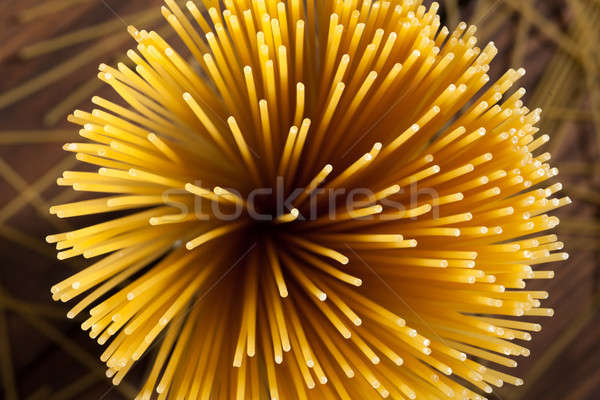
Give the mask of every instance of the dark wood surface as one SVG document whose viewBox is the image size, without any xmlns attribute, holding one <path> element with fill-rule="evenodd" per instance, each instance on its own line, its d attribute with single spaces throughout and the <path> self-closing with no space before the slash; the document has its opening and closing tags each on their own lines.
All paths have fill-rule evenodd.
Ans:
<svg viewBox="0 0 600 400">
<path fill-rule="evenodd" d="M 505 386 L 489 397 L 501 399 L 600 399 L 600 299 L 598 283 L 598 259 L 600 187 L 599 183 L 600 92 L 597 75 L 600 30 L 591 15 L 600 2 L 589 0 L 488 0 L 484 1 L 448 1 L 445 17 L 452 28 L 458 17 L 478 21 L 486 40 L 494 40 L 501 53 L 493 65 L 492 78 L 515 61 L 529 70 L 523 82 L 531 108 L 543 105 L 546 115 L 541 129 L 553 137 L 553 159 L 562 172 L 560 176 L 568 194 L 575 199 L 574 205 L 560 212 L 562 237 L 571 256 L 569 261 L 556 266 L 556 279 L 535 284 L 552 292 L 547 306 L 556 308 L 555 317 L 541 321 L 545 328 L 531 342 L 532 357 L 519 359 L 518 374 L 525 378 L 526 385 L 518 388 Z M 0 110 L 0 371 L 6 399 L 130 399 L 148 367 L 141 362 L 118 389 L 112 388 L 98 359 L 100 347 L 80 330 L 78 321 L 65 320 L 66 305 L 51 302 L 48 288 L 82 266 L 83 261 L 57 262 L 54 248 L 43 241 L 44 235 L 66 229 L 83 221 L 60 221 L 47 213 L 48 205 L 75 199 L 76 193 L 56 187 L 54 182 L 62 170 L 73 168 L 71 159 L 60 146 L 77 135 L 62 116 L 56 123 L 48 123 L 48 116 L 69 94 L 85 85 L 92 88 L 98 62 L 111 62 L 134 43 L 125 40 L 122 45 L 98 50 L 94 56 L 60 79 Z M 17 0 L 0 0 L 0 96 L 59 66 L 110 36 L 69 47 L 29 60 L 24 59 L 18 54 L 29 45 L 82 28 L 115 19 L 113 11 L 124 18 L 136 11 L 159 4 L 159 0 L 106 0 L 72 0 L 72 7 L 23 22 L 31 8 L 59 1 Z M 74 100 L 73 107 L 90 108 L 89 95 Z M 554 64 L 561 74 L 550 75 Z M 103 87 L 96 90 L 107 96 L 109 92 Z M 539 16 L 532 16 L 531 10 L 539 10 Z"/>
</svg>

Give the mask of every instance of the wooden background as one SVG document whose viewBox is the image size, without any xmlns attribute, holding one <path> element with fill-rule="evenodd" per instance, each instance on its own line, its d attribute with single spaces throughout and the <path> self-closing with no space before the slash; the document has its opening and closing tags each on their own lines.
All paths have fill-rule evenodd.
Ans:
<svg viewBox="0 0 600 400">
<path fill-rule="evenodd" d="M 66 123 L 65 115 L 76 107 L 89 109 L 92 92 L 110 96 L 95 77 L 98 62 L 114 63 L 133 42 L 125 34 L 125 24 L 147 20 L 144 26 L 160 27 L 164 23 L 157 17 L 159 0 L 0 0 L 0 369 L 3 399 L 131 399 L 147 368 L 142 361 L 119 388 L 112 387 L 98 358 L 101 349 L 79 329 L 80 321 L 67 321 L 65 305 L 51 303 L 48 287 L 82 267 L 83 261 L 57 262 L 54 248 L 42 241 L 46 234 L 61 231 L 81 221 L 61 221 L 47 213 L 49 205 L 76 200 L 77 193 L 56 187 L 55 180 L 63 170 L 74 168 L 74 160 L 60 149 L 63 143 L 76 137 L 76 131 Z M 521 84 L 527 89 L 526 101 L 530 108 L 543 107 L 542 132 L 552 135 L 548 148 L 561 172 L 559 177 L 575 204 L 559 213 L 561 220 L 560 233 L 572 258 L 556 267 L 556 279 L 535 284 L 552 292 L 547 306 L 556 308 L 555 318 L 542 320 L 544 330 L 533 337 L 531 357 L 519 359 L 518 373 L 525 378 L 525 387 L 503 387 L 489 398 L 508 400 L 600 399 L 600 303 L 598 258 L 600 227 L 597 210 L 600 205 L 600 89 L 598 78 L 600 59 L 600 0 L 483 0 L 475 1 L 441 0 L 444 17 L 451 30 L 460 19 L 478 25 L 480 42 L 494 40 L 501 51 L 490 72 L 493 79 L 509 66 L 523 66 L 529 71 Z M 147 16 L 147 9 L 156 9 L 156 15 Z"/>
</svg>

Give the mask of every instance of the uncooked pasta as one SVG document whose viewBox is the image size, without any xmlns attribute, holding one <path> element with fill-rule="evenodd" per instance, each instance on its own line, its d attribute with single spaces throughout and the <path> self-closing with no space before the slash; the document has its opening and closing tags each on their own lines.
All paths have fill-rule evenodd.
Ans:
<svg viewBox="0 0 600 400">
<path fill-rule="evenodd" d="M 525 89 L 512 89 L 526 71 L 511 69 L 491 83 L 488 66 L 498 51 L 493 42 L 477 47 L 476 28 L 462 22 L 452 31 L 441 25 L 437 2 L 427 8 L 417 0 L 206 0 L 184 4 L 166 0 L 161 12 L 177 35 L 170 44 L 154 31 L 128 27 L 138 46 L 126 54 L 136 67 L 100 65 L 98 77 L 115 90 L 119 101 L 93 96 L 94 110 L 75 110 L 69 117 L 84 140 L 63 145 L 80 161 L 99 168 L 94 172 L 65 171 L 57 184 L 96 194 L 85 200 L 51 207 L 50 212 L 61 218 L 100 214 L 105 221 L 46 238 L 57 246 L 59 259 L 82 256 L 94 263 L 50 288 L 54 300 L 76 302 L 67 315 L 70 319 L 86 311 L 81 327 L 105 349 L 100 357 L 116 386 L 141 357 L 151 357 L 151 367 L 137 398 L 182 399 L 480 399 L 505 383 L 522 386 L 523 381 L 507 372 L 530 353 L 525 345 L 542 326 L 519 317 L 552 316 L 553 310 L 542 305 L 549 293 L 525 288 L 528 280 L 553 278 L 545 264 L 569 258 L 552 230 L 560 221 L 549 212 L 571 202 L 560 196 L 561 183 L 545 183 L 559 172 L 549 164 L 550 154 L 538 151 L 550 138 L 536 127 L 542 110 L 529 110 L 522 101 Z"/>
</svg>

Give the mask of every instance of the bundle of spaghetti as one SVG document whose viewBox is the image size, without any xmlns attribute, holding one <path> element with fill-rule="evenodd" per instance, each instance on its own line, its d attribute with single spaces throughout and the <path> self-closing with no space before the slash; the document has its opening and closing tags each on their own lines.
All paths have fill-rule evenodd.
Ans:
<svg viewBox="0 0 600 400">
<path fill-rule="evenodd" d="M 108 195 L 50 208 L 60 218 L 119 212 L 101 223 L 47 237 L 61 259 L 77 256 L 97 259 L 92 265 L 50 288 L 55 301 L 79 300 L 68 313 L 69 319 L 90 308 L 82 328 L 107 349 L 100 355 L 114 384 L 118 384 L 138 359 L 158 346 L 152 368 L 137 398 L 210 399 L 344 399 L 369 398 L 480 399 L 504 383 L 522 385 L 523 381 L 505 371 L 518 364 L 513 358 L 530 354 L 524 345 L 541 326 L 517 317 L 552 316 L 553 310 L 542 306 L 549 293 L 525 289 L 527 280 L 553 278 L 545 264 L 569 258 L 552 230 L 560 221 L 547 213 L 570 202 L 568 197 L 557 197 L 563 186 L 545 182 L 559 173 L 549 164 L 550 154 L 537 150 L 550 139 L 535 127 L 541 112 L 523 106 L 524 89 L 510 91 L 525 71 L 511 69 L 493 83 L 487 73 L 497 50 L 493 43 L 477 48 L 476 28 L 461 22 L 454 31 L 440 25 L 437 2 L 427 8 L 415 0 L 288 0 L 204 0 L 200 6 L 190 0 L 182 10 L 174 0 L 166 0 L 161 12 L 181 39 L 178 50 L 154 32 L 128 28 L 138 47 L 126 53 L 136 67 L 100 65 L 99 77 L 121 96 L 121 104 L 94 96 L 95 110 L 73 112 L 69 117 L 86 141 L 63 146 L 80 160 L 100 168 L 95 172 L 66 171 L 57 184 Z"/>
</svg>

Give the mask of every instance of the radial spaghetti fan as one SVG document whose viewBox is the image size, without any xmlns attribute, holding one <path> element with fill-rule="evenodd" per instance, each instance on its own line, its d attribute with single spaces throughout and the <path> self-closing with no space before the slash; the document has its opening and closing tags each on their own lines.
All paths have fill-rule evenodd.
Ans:
<svg viewBox="0 0 600 400">
<path fill-rule="evenodd" d="M 102 197 L 51 207 L 51 212 L 62 218 L 94 214 L 116 215 L 101 223 L 46 238 L 57 246 L 59 259 L 78 256 L 96 259 L 92 265 L 52 287 L 54 300 L 79 300 L 67 315 L 70 319 L 91 306 L 82 328 L 106 348 L 101 358 L 116 385 L 142 355 L 152 352 L 155 361 L 138 398 L 207 399 L 367 399 L 385 397 L 397 399 L 480 399 L 505 382 L 520 385 L 522 380 L 496 369 L 517 366 L 511 356 L 530 355 L 521 344 L 542 327 L 513 317 L 553 315 L 551 309 L 540 307 L 547 292 L 524 290 L 526 280 L 552 278 L 552 271 L 538 270 L 538 265 L 568 258 L 555 234 L 545 234 L 560 222 L 546 213 L 571 201 L 553 197 L 562 185 L 542 183 L 559 172 L 548 164 L 550 154 L 536 152 L 549 138 L 536 133 L 540 112 L 523 106 L 524 88 L 508 92 L 525 71 L 509 69 L 496 83 L 489 82 L 489 64 L 497 52 L 493 43 L 476 48 L 475 27 L 462 23 L 452 32 L 441 26 L 436 3 L 427 8 L 418 1 L 324 0 L 203 0 L 202 8 L 190 0 L 183 9 L 173 0 L 166 0 L 161 12 L 181 40 L 169 44 L 156 33 L 129 27 L 138 49 L 126 53 L 136 67 L 101 65 L 99 76 L 123 99 L 118 103 L 94 96 L 92 112 L 75 111 L 69 118 L 87 141 L 63 146 L 81 161 L 100 167 L 96 172 L 66 171 L 57 183 L 79 191 L 107 193 Z"/>
</svg>

